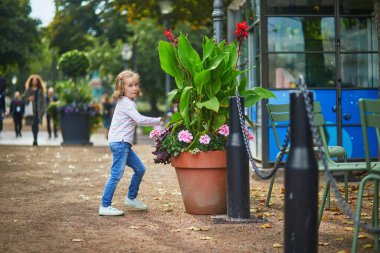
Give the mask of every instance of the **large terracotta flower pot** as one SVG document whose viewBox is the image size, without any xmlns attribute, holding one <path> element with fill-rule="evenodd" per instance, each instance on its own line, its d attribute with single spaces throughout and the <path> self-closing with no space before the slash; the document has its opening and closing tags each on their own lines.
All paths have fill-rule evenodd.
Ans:
<svg viewBox="0 0 380 253">
<path fill-rule="evenodd" d="M 172 166 L 175 167 L 186 212 L 192 214 L 225 214 L 227 211 L 226 176 L 226 151 L 208 151 L 195 154 L 191 154 L 190 152 L 183 152 L 177 157 L 173 157 L 171 161 Z"/>
</svg>

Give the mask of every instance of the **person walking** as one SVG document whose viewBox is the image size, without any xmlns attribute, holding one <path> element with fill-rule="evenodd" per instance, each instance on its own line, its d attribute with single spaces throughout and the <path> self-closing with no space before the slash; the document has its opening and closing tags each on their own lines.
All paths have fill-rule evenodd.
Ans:
<svg viewBox="0 0 380 253">
<path fill-rule="evenodd" d="M 33 136 L 33 146 L 38 146 L 37 140 L 39 129 L 39 124 L 42 124 L 42 119 L 46 109 L 46 102 L 45 98 L 46 90 L 46 86 L 43 80 L 39 75 L 33 74 L 27 80 L 25 84 L 25 92 L 23 96 L 23 100 L 25 104 L 30 103 L 32 104 L 33 112 L 32 128 Z"/>
<path fill-rule="evenodd" d="M 57 138 L 58 136 L 57 131 L 57 123 L 55 119 L 56 118 L 55 111 L 51 113 L 47 112 L 46 115 L 47 129 L 49 138 L 50 140 L 52 132 L 51 129 L 51 122 L 53 126 L 54 137 Z M 54 94 L 54 89 L 55 88 L 51 87 L 48 89 L 48 93 L 46 97 L 46 107 L 48 107 L 51 102 L 57 102 L 58 100 L 58 99 Z"/>
<path fill-rule="evenodd" d="M 22 128 L 22 121 L 24 113 L 24 103 L 22 99 L 20 97 L 20 92 L 18 91 L 16 91 L 12 100 L 10 104 L 10 108 L 9 115 L 12 115 L 15 129 L 16 138 L 22 136 L 21 132 Z"/>
<path fill-rule="evenodd" d="M 4 78 L 0 77 L 0 137 L 2 137 L 3 125 L 3 119 L 5 116 L 6 109 L 5 98 L 5 93 L 6 83 Z"/>
<path fill-rule="evenodd" d="M 140 76 L 136 73 L 130 70 L 126 70 L 117 75 L 115 83 L 115 90 L 113 94 L 113 99 L 117 103 L 114 111 L 108 136 L 109 146 L 113 156 L 113 160 L 110 171 L 110 175 L 105 186 L 99 209 L 99 215 L 110 216 L 123 215 L 124 212 L 112 206 L 112 199 L 118 183 L 124 174 L 125 164 L 133 169 L 134 173 L 132 176 L 127 195 L 125 199 L 125 205 L 140 210 L 145 210 L 149 207 L 137 199 L 140 184 L 143 176 L 146 170 L 141 160 L 132 149 L 133 137 L 137 125 L 150 126 L 158 125 L 162 121 L 162 117 L 147 117 L 140 114 L 137 109 L 137 106 L 134 100 L 138 97 L 142 95 L 139 85 L 140 81 Z"/>
</svg>

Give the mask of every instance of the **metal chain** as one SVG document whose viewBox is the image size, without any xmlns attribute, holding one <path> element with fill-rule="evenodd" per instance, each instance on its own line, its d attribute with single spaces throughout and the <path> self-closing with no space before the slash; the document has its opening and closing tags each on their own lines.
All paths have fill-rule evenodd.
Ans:
<svg viewBox="0 0 380 253">
<path fill-rule="evenodd" d="M 245 129 L 245 120 L 243 115 L 242 106 L 239 97 L 240 97 L 237 86 L 236 89 L 235 93 L 237 98 L 237 102 L 239 117 L 241 128 L 242 133 L 244 142 L 252 167 L 254 171 L 260 178 L 265 180 L 269 179 L 276 173 L 279 168 L 289 142 L 290 136 L 290 127 L 287 128 L 287 131 L 285 139 L 282 147 L 281 150 L 280 156 L 276 159 L 273 170 L 268 174 L 264 174 L 262 171 L 260 171 L 255 162 L 250 149 L 248 139 L 246 136 Z"/>
<path fill-rule="evenodd" d="M 337 199 L 338 203 L 342 208 L 344 213 L 356 224 L 361 228 L 369 233 L 376 234 L 380 233 L 380 228 L 375 228 L 364 223 L 361 223 L 360 221 L 352 211 L 349 205 L 345 201 L 341 195 L 338 188 L 337 184 L 331 172 L 328 167 L 324 150 L 322 148 L 322 143 L 320 135 L 316 126 L 313 119 L 314 113 L 313 107 L 309 98 L 307 88 L 305 84 L 301 81 L 298 86 L 304 98 L 306 106 L 307 114 L 312 133 L 313 138 L 317 144 L 319 157 L 321 157 L 324 168 L 325 173 L 330 183 L 330 189 L 332 189 Z M 237 99 L 237 104 L 241 129 L 245 146 L 248 154 L 250 161 L 255 173 L 262 179 L 268 179 L 272 177 L 277 171 L 284 155 L 286 149 L 288 145 L 290 137 L 290 127 L 288 127 L 286 135 L 281 151 L 280 155 L 275 162 L 273 170 L 267 175 L 266 175 L 259 170 L 253 158 L 248 142 L 245 131 L 245 121 L 243 115 L 242 107 L 240 102 L 238 89 L 237 87 L 235 92 Z"/>
<path fill-rule="evenodd" d="M 322 162 L 324 167 L 325 174 L 330 182 L 330 189 L 332 189 L 336 198 L 344 213 L 357 225 L 364 230 L 370 233 L 375 234 L 380 233 L 380 228 L 375 228 L 364 223 L 361 223 L 359 219 L 357 219 L 355 214 L 354 214 L 349 206 L 341 195 L 336 182 L 331 172 L 328 168 L 325 152 L 322 148 L 322 144 L 321 137 L 315 124 L 313 119 L 314 113 L 313 106 L 308 95 L 307 86 L 302 82 L 299 83 L 299 88 L 304 98 L 308 118 L 312 133 L 313 138 L 317 144 L 319 156 L 322 158 Z"/>
</svg>

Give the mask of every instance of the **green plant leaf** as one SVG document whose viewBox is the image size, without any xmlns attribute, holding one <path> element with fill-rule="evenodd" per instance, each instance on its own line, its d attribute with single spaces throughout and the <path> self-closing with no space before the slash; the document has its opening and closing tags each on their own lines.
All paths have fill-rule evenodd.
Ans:
<svg viewBox="0 0 380 253">
<path fill-rule="evenodd" d="M 219 102 L 217 98 L 215 97 L 213 97 L 207 101 L 203 102 L 200 102 L 196 103 L 196 106 L 200 109 L 202 109 L 204 107 L 210 110 L 217 112 L 219 111 Z"/>
<path fill-rule="evenodd" d="M 183 66 L 194 76 L 196 71 L 195 67 L 201 62 L 198 54 L 192 47 L 190 43 L 186 37 L 182 34 L 181 33 L 178 39 L 178 53 L 179 59 Z"/>
<path fill-rule="evenodd" d="M 246 88 L 247 81 L 247 77 L 245 74 L 240 81 L 240 83 L 238 89 L 239 93 L 244 92 Z"/>
<path fill-rule="evenodd" d="M 275 96 L 272 92 L 263 88 L 257 87 L 256 88 L 242 92 L 240 95 L 244 97 L 245 101 L 245 107 L 249 107 L 261 100 L 265 98 L 274 98 Z"/>
<path fill-rule="evenodd" d="M 219 114 L 213 126 L 213 129 L 217 130 L 218 129 L 224 124 L 225 124 L 227 117 L 225 115 L 221 114 Z"/>
<path fill-rule="evenodd" d="M 172 103 L 173 98 L 176 96 L 179 90 L 177 89 L 175 89 L 171 91 L 167 94 L 168 100 L 168 106 L 170 107 Z"/>
<path fill-rule="evenodd" d="M 203 61 L 202 59 L 203 63 L 207 58 L 211 56 L 215 49 L 215 45 L 214 42 L 206 37 L 205 40 L 205 42 L 203 46 Z"/>
<path fill-rule="evenodd" d="M 180 112 L 177 112 L 173 114 L 170 119 L 170 124 L 176 123 L 177 122 L 181 120 L 182 120 L 182 116 L 181 116 Z"/>
<path fill-rule="evenodd" d="M 184 86 L 183 79 L 179 78 L 176 77 L 175 80 L 175 82 L 177 86 L 179 89 L 183 89 Z"/>
<path fill-rule="evenodd" d="M 224 60 L 224 58 L 228 56 L 229 53 L 228 52 L 224 52 L 224 53 L 218 55 L 218 56 L 211 60 L 211 66 L 207 69 L 212 70 L 218 67 L 220 63 Z"/>
<path fill-rule="evenodd" d="M 179 66 L 179 63 L 176 57 L 176 48 L 168 42 L 162 41 L 160 41 L 159 46 L 159 56 L 161 67 L 165 72 L 174 77 L 177 79 L 183 79 L 184 74 L 183 73 Z"/>
<path fill-rule="evenodd" d="M 211 74 L 210 70 L 204 70 L 201 72 L 196 74 L 194 78 L 194 83 L 196 87 L 197 91 L 197 94 L 200 94 L 204 85 L 209 83 L 211 78 Z"/>
<path fill-rule="evenodd" d="M 181 114 L 184 121 L 185 125 L 189 130 L 190 128 L 190 122 L 189 107 L 190 107 L 189 103 L 191 102 L 190 99 L 190 89 L 191 91 L 192 87 L 185 87 L 181 94 L 179 106 L 180 114 Z"/>
</svg>

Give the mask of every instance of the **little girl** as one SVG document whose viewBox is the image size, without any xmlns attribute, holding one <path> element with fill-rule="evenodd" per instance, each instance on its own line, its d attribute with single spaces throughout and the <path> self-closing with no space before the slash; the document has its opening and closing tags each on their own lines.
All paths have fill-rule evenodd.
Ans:
<svg viewBox="0 0 380 253">
<path fill-rule="evenodd" d="M 113 95 L 114 101 L 117 102 L 113 116 L 108 136 L 109 144 L 113 156 L 113 160 L 109 178 L 105 186 L 101 205 L 99 208 L 99 215 L 112 216 L 125 214 L 124 212 L 112 206 L 112 198 L 119 181 L 123 176 L 125 165 L 131 167 L 134 171 L 129 188 L 128 194 L 125 199 L 125 205 L 142 210 L 146 210 L 148 206 L 136 198 L 138 194 L 139 187 L 143 176 L 145 172 L 145 168 L 140 159 L 131 148 L 136 125 L 151 126 L 159 125 L 162 120 L 161 117 L 155 118 L 142 116 L 137 110 L 137 106 L 134 99 L 142 95 L 139 87 L 140 77 L 137 73 L 129 70 L 125 70 L 118 75 L 116 79 L 115 90 Z"/>
</svg>

